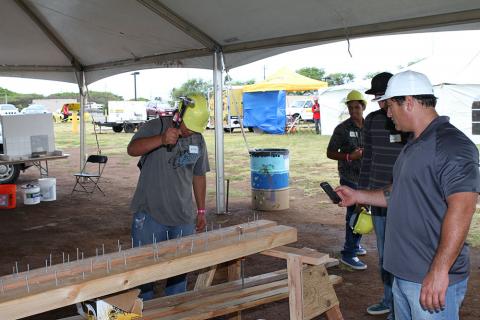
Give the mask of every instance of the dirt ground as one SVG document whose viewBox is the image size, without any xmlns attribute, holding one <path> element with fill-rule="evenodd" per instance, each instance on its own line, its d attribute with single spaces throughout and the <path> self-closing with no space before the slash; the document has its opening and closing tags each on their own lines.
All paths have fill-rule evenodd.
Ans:
<svg viewBox="0 0 480 320">
<path fill-rule="evenodd" d="M 110 157 L 101 185 L 107 195 L 105 197 L 98 193 L 89 198 L 79 193 L 71 198 L 70 194 L 74 181 L 72 173 L 78 169 L 78 160 L 61 160 L 50 163 L 50 175 L 57 178 L 57 201 L 47 202 L 32 206 L 23 205 L 21 194 L 17 192 L 17 209 L 0 211 L 0 240 L 2 244 L 0 254 L 0 275 L 10 274 L 17 260 L 21 272 L 25 270 L 28 263 L 31 269 L 43 266 L 48 256 L 53 253 L 53 263 L 60 263 L 62 259 L 62 252 L 68 253 L 73 260 L 78 247 L 87 256 L 95 255 L 95 249 L 105 245 L 107 251 L 115 251 L 118 239 L 123 243 L 130 243 L 130 226 L 132 214 L 129 209 L 129 203 L 136 185 L 138 173 L 135 158 L 128 161 L 120 158 Z M 280 212 L 262 212 L 259 217 L 298 228 L 298 242 L 292 245 L 298 247 L 310 247 L 337 257 L 344 240 L 344 210 L 332 205 L 325 205 L 329 202 L 324 194 L 319 194 L 317 198 L 304 197 L 302 191 L 293 187 L 290 196 L 290 209 Z M 376 245 L 374 235 L 366 235 L 362 241 L 369 253 L 361 259 L 369 265 L 366 271 L 356 271 L 340 265 L 329 269 L 329 273 L 343 276 L 343 283 L 335 287 L 344 319 L 374 320 L 387 318 L 383 316 L 370 316 L 365 312 L 368 305 L 379 301 L 382 290 L 378 269 Z M 461 320 L 480 320 L 480 249 L 471 250 L 471 273 L 468 292 L 461 311 Z M 253 216 L 249 197 L 230 199 L 229 207 L 231 215 L 222 215 L 208 214 L 209 223 L 228 225 L 245 222 Z M 243 312 L 244 319 L 288 319 L 288 301 L 281 301 Z M 245 271 L 247 276 L 284 268 L 284 262 L 278 259 L 256 255 L 247 257 Z M 73 306 L 37 315 L 27 319 L 55 319 L 75 314 Z M 38 178 L 38 170 L 31 168 L 22 174 L 17 182 L 19 186 Z M 230 188 L 238 188 L 248 192 L 250 180 L 231 184 Z M 213 212 L 216 200 L 209 196 L 207 207 Z M 78 159 L 78 150 L 64 150 L 72 155 L 71 159 Z M 214 173 L 209 175 L 209 187 L 214 188 Z M 194 275 L 189 275 L 190 285 L 194 280 Z"/>
</svg>

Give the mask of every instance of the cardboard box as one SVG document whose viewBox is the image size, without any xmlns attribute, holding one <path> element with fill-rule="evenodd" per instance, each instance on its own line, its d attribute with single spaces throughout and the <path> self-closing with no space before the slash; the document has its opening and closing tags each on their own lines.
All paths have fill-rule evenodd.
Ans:
<svg viewBox="0 0 480 320">
<path fill-rule="evenodd" d="M 88 319 L 95 320 L 132 320 L 142 318 L 143 302 L 138 296 L 141 290 L 135 289 L 123 293 L 105 297 L 96 301 L 96 314 L 92 316 L 91 314 Z M 87 308 L 91 310 L 93 308 Z"/>
</svg>

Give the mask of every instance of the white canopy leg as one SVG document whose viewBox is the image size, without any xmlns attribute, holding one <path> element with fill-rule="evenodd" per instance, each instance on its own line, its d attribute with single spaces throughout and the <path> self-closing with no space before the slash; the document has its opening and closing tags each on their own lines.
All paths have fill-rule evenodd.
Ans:
<svg viewBox="0 0 480 320">
<path fill-rule="evenodd" d="M 214 62 L 213 76 L 214 96 L 215 137 L 215 152 L 216 174 L 216 213 L 221 214 L 225 213 L 225 188 L 224 165 L 224 143 L 223 120 L 222 78 L 222 71 L 223 67 L 221 61 L 221 52 L 216 51 L 213 56 Z"/>
</svg>

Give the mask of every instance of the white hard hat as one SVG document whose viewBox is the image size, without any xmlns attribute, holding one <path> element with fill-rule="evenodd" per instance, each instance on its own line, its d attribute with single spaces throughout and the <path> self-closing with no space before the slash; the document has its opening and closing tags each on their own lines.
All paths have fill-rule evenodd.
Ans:
<svg viewBox="0 0 480 320">
<path fill-rule="evenodd" d="M 401 72 L 394 75 L 388 82 L 387 88 L 385 93 L 378 101 L 386 100 L 393 97 L 398 96 L 430 95 L 434 95 L 433 88 L 428 78 L 424 74 L 417 72 L 408 70 L 408 71 Z"/>
</svg>

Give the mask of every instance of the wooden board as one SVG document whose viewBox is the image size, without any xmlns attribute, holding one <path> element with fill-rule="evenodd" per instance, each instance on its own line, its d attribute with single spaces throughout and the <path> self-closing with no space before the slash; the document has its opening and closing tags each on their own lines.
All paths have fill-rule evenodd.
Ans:
<svg viewBox="0 0 480 320">
<path fill-rule="evenodd" d="M 298 256 L 303 264 L 317 265 L 324 264 L 332 260 L 328 254 L 322 253 L 317 251 L 313 249 L 305 248 L 298 248 L 283 246 L 277 248 L 271 249 L 261 252 L 261 254 L 265 255 L 279 258 L 286 259 L 290 256 L 294 255 Z"/>
<path fill-rule="evenodd" d="M 318 266 L 312 266 L 303 270 L 303 319 L 311 319 L 322 314 L 334 306 L 339 304 L 338 300 L 325 267 L 326 266 L 320 265 Z"/>
<path fill-rule="evenodd" d="M 26 288 L 27 279 L 17 279 L 13 282 L 4 281 L 16 277 L 11 275 L 2 280 L 4 290 L 0 297 L 0 313 L 3 319 L 14 319 L 28 316 L 94 298 L 125 290 L 146 283 L 171 277 L 242 257 L 297 241 L 297 234 L 296 229 L 285 226 L 272 226 L 260 228 L 262 224 L 272 223 L 260 221 L 256 227 L 254 223 L 242 225 L 243 235 L 238 234 L 235 227 L 226 228 L 229 232 L 222 229 L 211 232 L 185 237 L 181 241 L 173 240 L 130 250 L 127 264 L 124 264 L 126 253 L 118 252 L 102 256 L 103 265 L 99 268 L 92 269 L 87 258 L 84 264 L 80 261 L 67 266 L 63 265 L 52 266 L 50 272 L 41 269 L 30 271 L 34 276 L 28 279 L 30 287 Z M 57 284 L 51 273 L 57 268 L 63 271 L 61 281 Z M 192 242 L 194 250 L 190 250 Z"/>
</svg>

